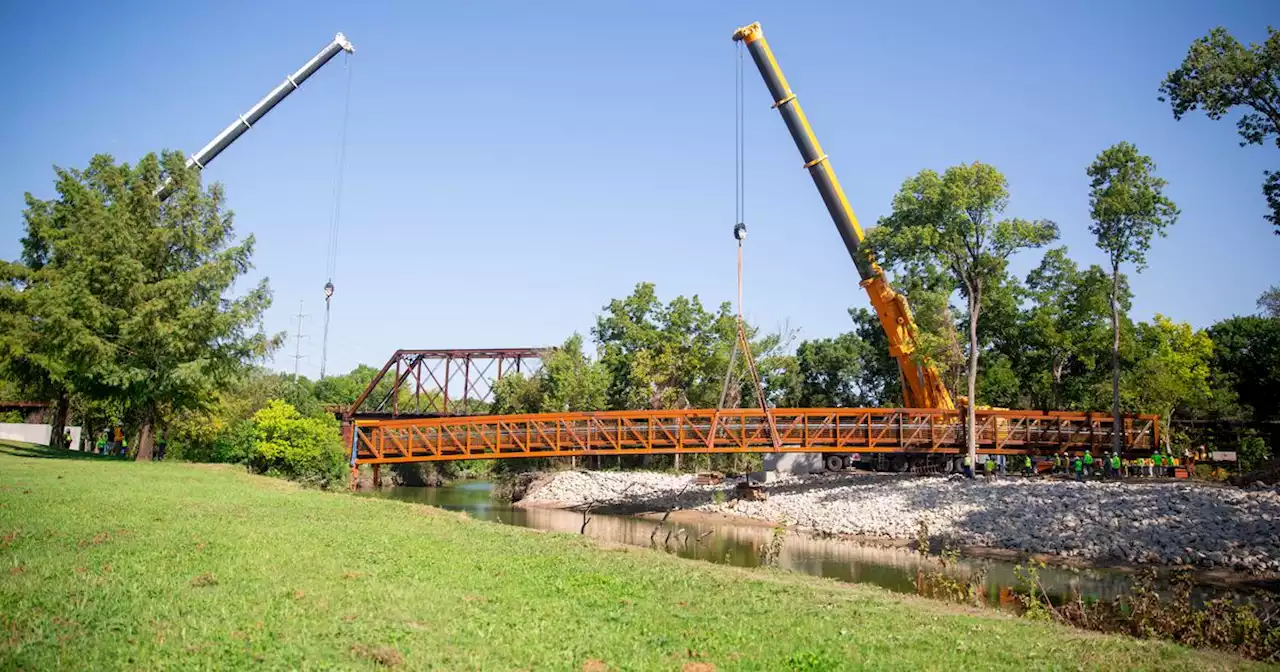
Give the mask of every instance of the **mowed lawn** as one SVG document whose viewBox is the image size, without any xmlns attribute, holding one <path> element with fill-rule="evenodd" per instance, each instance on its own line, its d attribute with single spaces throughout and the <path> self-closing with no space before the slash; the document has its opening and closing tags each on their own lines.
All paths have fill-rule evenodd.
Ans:
<svg viewBox="0 0 1280 672">
<path fill-rule="evenodd" d="M 0 669 L 84 669 L 377 668 L 469 670 L 587 670 L 1063 669 L 1212 669 L 1246 665 L 1234 657 L 1160 643 L 1110 637 L 838 583 L 766 570 L 745 570 L 684 560 L 643 549 L 604 547 L 587 539 L 478 522 L 429 507 L 308 490 L 229 467 L 52 457 L 49 451 L 0 446 Z"/>
</svg>

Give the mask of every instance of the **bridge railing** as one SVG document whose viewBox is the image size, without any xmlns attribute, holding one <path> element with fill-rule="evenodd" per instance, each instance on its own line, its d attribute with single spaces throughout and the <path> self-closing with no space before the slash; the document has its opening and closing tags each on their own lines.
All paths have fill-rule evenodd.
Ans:
<svg viewBox="0 0 1280 672">
<path fill-rule="evenodd" d="M 356 420 L 350 438 L 353 464 L 365 464 L 507 458 L 683 453 L 774 452 L 765 413 L 757 409 L 689 409 L 548 414 Z M 771 409 L 781 444 L 780 452 L 915 453 L 959 453 L 965 446 L 964 412 L 921 409 L 841 409 Z M 977 411 L 976 436 L 980 452 L 1002 454 L 1076 452 L 1087 448 L 1097 453 L 1111 446 L 1112 417 L 1100 414 L 1015 411 Z M 1148 453 L 1159 444 L 1157 415 L 1126 416 L 1122 430 L 1127 451 Z"/>
</svg>

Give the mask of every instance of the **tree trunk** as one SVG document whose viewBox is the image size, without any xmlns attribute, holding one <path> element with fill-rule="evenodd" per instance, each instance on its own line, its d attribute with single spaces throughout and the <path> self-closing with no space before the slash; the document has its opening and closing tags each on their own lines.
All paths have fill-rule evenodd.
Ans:
<svg viewBox="0 0 1280 672">
<path fill-rule="evenodd" d="M 980 288 L 969 292 L 969 352 L 967 378 L 967 397 L 966 422 L 968 428 L 967 437 L 967 450 L 971 465 L 977 466 L 976 401 L 976 385 L 979 355 L 978 350 L 977 327 L 980 308 Z"/>
<path fill-rule="evenodd" d="M 64 438 L 69 411 L 69 396 L 65 391 L 59 393 L 55 403 L 54 413 L 50 423 L 51 427 L 50 446 L 54 448 L 69 448 Z"/>
<path fill-rule="evenodd" d="M 1063 410 L 1061 402 L 1062 396 L 1061 387 L 1062 389 L 1062 375 L 1068 360 L 1064 357 L 1054 364 L 1053 371 L 1052 410 Z"/>
<path fill-rule="evenodd" d="M 140 461 L 151 461 L 154 450 L 154 429 L 156 416 L 154 407 L 148 406 L 143 410 L 139 428 L 139 435 L 137 443 L 135 460 Z"/>
<path fill-rule="evenodd" d="M 1122 421 L 1120 409 L 1120 358 L 1119 354 L 1120 338 L 1118 291 L 1118 263 L 1113 263 L 1111 302 L 1111 318 L 1113 330 L 1112 359 L 1112 413 L 1113 417 L 1112 434 L 1112 444 L 1113 452 L 1121 453 L 1123 449 L 1122 440 Z"/>
</svg>

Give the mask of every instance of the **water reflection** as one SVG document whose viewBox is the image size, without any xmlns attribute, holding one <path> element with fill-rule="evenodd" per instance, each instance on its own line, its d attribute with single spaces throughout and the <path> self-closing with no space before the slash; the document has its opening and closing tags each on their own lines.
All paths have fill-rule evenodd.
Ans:
<svg viewBox="0 0 1280 672">
<path fill-rule="evenodd" d="M 935 558 L 923 558 L 908 549 L 881 548 L 833 539 L 823 539 L 793 532 L 786 535 L 776 565 L 787 570 L 849 582 L 870 583 L 901 593 L 915 593 L 920 569 L 927 574 L 941 571 L 964 581 L 981 575 L 991 604 L 1003 602 L 1000 596 L 1019 584 L 1014 562 L 961 558 L 945 567 Z M 722 521 L 660 523 L 654 519 L 592 513 L 584 534 L 597 539 L 642 547 L 657 546 L 682 557 L 745 567 L 758 567 L 774 533 L 770 527 Z M 369 494 L 465 512 L 476 519 L 552 531 L 579 534 L 584 518 L 581 512 L 549 509 L 520 509 L 493 501 L 490 482 L 472 481 L 436 488 L 388 488 Z M 1132 576 L 1115 570 L 1076 570 L 1049 566 L 1039 571 L 1040 582 L 1055 602 L 1078 594 L 1088 598 L 1108 600 L 1126 594 L 1132 585 Z M 1196 597 L 1202 600 L 1229 592 L 1204 585 L 1196 590 Z"/>
</svg>

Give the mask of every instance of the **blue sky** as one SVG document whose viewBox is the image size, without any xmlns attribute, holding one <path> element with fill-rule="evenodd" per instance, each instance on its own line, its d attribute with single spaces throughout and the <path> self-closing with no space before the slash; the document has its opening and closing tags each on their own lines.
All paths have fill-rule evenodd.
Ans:
<svg viewBox="0 0 1280 672">
<path fill-rule="evenodd" d="M 396 348 L 533 346 L 555 344 L 575 330 L 587 333 L 599 308 L 643 280 L 655 282 L 663 298 L 695 293 L 710 304 L 734 295 L 733 193 L 734 27 L 759 20 L 864 225 L 885 214 L 897 186 L 915 171 L 982 159 L 1008 175 L 1012 196 L 1008 215 L 1055 219 L 1074 258 L 1085 264 L 1103 261 L 1089 235 L 1086 166 L 1102 148 L 1126 139 L 1154 158 L 1183 214 L 1167 239 L 1156 241 L 1147 271 L 1132 280 L 1137 319 L 1159 312 L 1202 328 L 1223 317 L 1254 312 L 1256 296 L 1280 279 L 1280 240 L 1263 220 L 1262 170 L 1280 168 L 1275 147 L 1238 147 L 1234 125 L 1194 115 L 1177 123 L 1156 91 L 1165 73 L 1179 64 L 1190 42 L 1220 24 L 1245 41 L 1260 41 L 1280 12 L 1269 2 L 1079 3 L 423 3 L 297 3 L 4 3 L 8 65 L 0 75 L 11 94 L 0 112 L 0 257 L 18 257 L 23 192 L 52 196 L 52 165 L 81 166 L 98 151 L 129 161 L 160 148 L 194 151 L 341 31 L 354 42 L 350 123 L 328 370 L 380 363 Z M 224 183 L 240 234 L 257 236 L 254 277 L 269 276 L 276 302 L 265 318 L 268 330 L 293 332 L 303 302 L 303 372 L 318 373 L 327 239 L 346 74 L 341 55 L 209 166 L 205 178 Z M 786 322 L 807 339 L 848 330 L 847 307 L 868 305 L 844 249 L 756 72 L 747 71 L 747 316 L 767 329 Z M 1014 261 L 1021 275 L 1039 260 L 1035 251 Z M 275 364 L 292 370 L 292 341 Z"/>
</svg>

